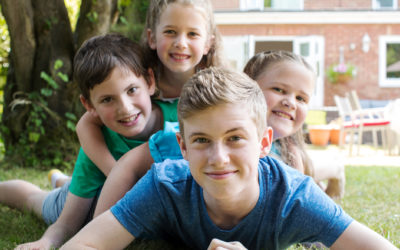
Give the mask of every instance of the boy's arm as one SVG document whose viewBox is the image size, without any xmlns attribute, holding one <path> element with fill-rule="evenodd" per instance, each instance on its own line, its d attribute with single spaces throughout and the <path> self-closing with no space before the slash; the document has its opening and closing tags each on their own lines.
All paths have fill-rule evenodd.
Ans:
<svg viewBox="0 0 400 250">
<path fill-rule="evenodd" d="M 241 243 L 237 241 L 233 242 L 227 242 L 217 239 L 213 238 L 207 250 L 217 250 L 221 249 L 232 250 L 247 250 Z"/>
<path fill-rule="evenodd" d="M 354 220 L 333 244 L 330 249 L 334 250 L 337 249 L 347 249 L 351 250 L 355 249 L 370 250 L 378 250 L 383 249 L 387 250 L 394 249 L 398 249 L 382 236 L 360 223 Z"/>
<path fill-rule="evenodd" d="M 85 221 L 93 201 L 93 198 L 88 199 L 79 197 L 69 192 L 66 199 L 65 205 L 59 217 L 55 223 L 48 227 L 43 236 L 37 241 L 23 244 L 16 247 L 16 249 L 49 249 L 58 248 L 66 240 L 72 236 L 79 231 Z"/>
<path fill-rule="evenodd" d="M 98 217 L 94 219 L 88 224 L 77 234 L 64 245 L 61 249 L 105 249 L 123 249 L 131 242 L 135 239 L 119 222 L 109 210 L 104 213 Z"/>
<path fill-rule="evenodd" d="M 94 217 L 95 217 L 109 209 L 131 189 L 134 185 L 150 168 L 153 161 L 148 144 L 147 142 L 132 149 L 121 157 L 118 161 L 116 165 L 112 170 L 106 180 L 103 187 L 95 210 Z"/>
<path fill-rule="evenodd" d="M 113 166 L 116 164 L 116 161 L 108 149 L 101 131 L 101 127 L 103 124 L 99 118 L 92 115 L 87 111 L 80 119 L 76 127 L 76 131 L 81 145 L 85 153 L 102 172 L 103 172 L 107 177 Z"/>
</svg>

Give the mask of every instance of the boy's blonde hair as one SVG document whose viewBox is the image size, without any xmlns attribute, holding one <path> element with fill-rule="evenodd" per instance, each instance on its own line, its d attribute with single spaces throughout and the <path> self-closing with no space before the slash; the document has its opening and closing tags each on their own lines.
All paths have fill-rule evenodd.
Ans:
<svg viewBox="0 0 400 250">
<path fill-rule="evenodd" d="M 152 30 L 152 34 L 155 35 L 156 29 L 159 23 L 161 15 L 168 5 L 174 3 L 179 3 L 185 5 L 191 5 L 196 8 L 201 9 L 204 14 L 204 17 L 207 22 L 206 26 L 208 34 L 208 39 L 213 38 L 210 48 L 207 54 L 203 56 L 200 62 L 196 67 L 196 71 L 213 66 L 220 66 L 223 64 L 222 55 L 222 42 L 220 34 L 215 23 L 212 5 L 210 0 L 151 0 L 147 13 L 145 25 L 142 36 L 142 45 L 145 49 L 146 58 L 154 65 L 151 65 L 154 70 L 157 78 L 159 77 L 163 70 L 163 66 L 157 55 L 156 51 L 150 48 L 147 36 L 147 29 Z M 152 37 L 156 40 L 158 38 Z"/>
<path fill-rule="evenodd" d="M 315 74 L 313 69 L 307 61 L 301 56 L 288 51 L 265 51 L 257 54 L 250 59 L 244 68 L 244 72 L 253 79 L 257 81 L 260 77 L 266 73 L 272 65 L 283 62 L 293 62 L 301 65 Z M 314 168 L 312 162 L 305 149 L 304 134 L 303 136 L 302 128 L 299 131 L 289 136 L 275 140 L 275 145 L 280 153 L 280 156 L 285 163 L 291 166 L 296 166 L 297 162 L 295 158 L 297 154 L 301 154 L 302 161 L 304 168 L 305 174 L 314 178 Z M 292 152 L 296 148 L 297 152 Z"/>
<path fill-rule="evenodd" d="M 258 131 L 257 132 L 260 139 L 267 126 L 266 117 L 267 107 L 263 93 L 256 82 L 244 74 L 240 72 L 233 71 L 230 69 L 211 67 L 201 71 L 196 74 L 183 86 L 177 110 L 181 136 L 183 136 L 184 130 L 184 120 L 199 112 L 221 104 L 244 104 L 248 109 L 249 113 L 244 115 L 250 115 L 254 121 Z"/>
</svg>

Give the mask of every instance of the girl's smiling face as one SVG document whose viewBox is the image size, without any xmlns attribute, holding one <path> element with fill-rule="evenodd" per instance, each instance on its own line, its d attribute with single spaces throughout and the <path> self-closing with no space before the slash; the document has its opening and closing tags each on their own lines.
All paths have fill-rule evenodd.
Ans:
<svg viewBox="0 0 400 250">
<path fill-rule="evenodd" d="M 207 27 L 207 21 L 205 17 L 205 13 L 198 8 L 191 5 L 179 3 L 171 3 L 163 10 L 155 31 L 148 30 L 148 39 L 150 48 L 157 50 L 157 54 L 160 60 L 167 70 L 178 73 L 189 73 L 193 74 L 196 66 L 201 61 L 202 57 L 208 53 L 210 46 L 210 36 Z"/>
<path fill-rule="evenodd" d="M 284 61 L 269 66 L 261 76 L 256 79 L 265 96 L 268 108 L 267 117 L 267 124 L 273 128 L 273 139 L 283 138 L 293 134 L 301 128 L 305 120 L 308 108 L 308 104 L 312 95 L 314 88 L 315 77 L 313 72 L 308 69 L 304 66 L 296 62 Z"/>
</svg>

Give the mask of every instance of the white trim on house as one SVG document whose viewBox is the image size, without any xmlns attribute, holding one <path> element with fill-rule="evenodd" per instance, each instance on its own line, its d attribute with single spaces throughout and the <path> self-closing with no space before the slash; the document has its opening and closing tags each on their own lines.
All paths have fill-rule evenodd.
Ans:
<svg viewBox="0 0 400 250">
<path fill-rule="evenodd" d="M 379 36 L 379 85 L 380 87 L 399 88 L 400 86 L 400 79 L 398 78 L 388 78 L 387 75 L 387 43 L 396 43 L 400 44 L 400 35 L 382 35 L 384 36 Z"/>
<path fill-rule="evenodd" d="M 233 25 L 256 24 L 400 24 L 400 11 L 292 11 L 263 11 L 265 12 L 256 11 L 254 12 L 214 12 L 214 14 L 217 25 Z"/>
</svg>

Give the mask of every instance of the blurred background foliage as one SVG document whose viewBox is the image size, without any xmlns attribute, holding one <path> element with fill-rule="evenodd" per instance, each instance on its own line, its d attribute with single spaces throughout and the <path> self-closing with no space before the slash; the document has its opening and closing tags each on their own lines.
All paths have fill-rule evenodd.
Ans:
<svg viewBox="0 0 400 250">
<path fill-rule="evenodd" d="M 3 106 L 7 107 L 4 100 L 4 91 L 7 86 L 7 74 L 9 67 L 10 39 L 8 27 L 5 18 L 0 11 L 0 120 L 2 120 L 2 135 L 0 139 L 0 160 L 7 156 L 7 161 L 1 165 L 12 166 L 16 165 L 29 167 L 42 168 L 60 167 L 61 169 L 72 168 L 77 154 L 76 152 L 65 152 L 65 150 L 60 147 L 59 151 L 54 154 L 48 154 L 38 153 L 32 149 L 43 137 L 35 137 L 36 140 L 29 142 L 33 137 L 31 135 L 38 135 L 38 131 L 34 131 L 27 121 L 26 129 L 29 135 L 28 139 L 24 139 L 15 144 L 10 147 L 9 143 L 5 143 L 3 132 L 12 129 L 10 126 L 5 124 L 2 118 L 3 112 Z M 135 41 L 139 42 L 144 25 L 146 16 L 146 12 L 149 4 L 149 0 L 118 0 L 118 9 L 110 27 L 108 32 L 117 32 L 123 34 Z M 83 4 L 81 0 L 63 0 L 67 10 L 72 32 L 77 29 L 78 21 Z M 67 115 L 68 128 L 74 128 L 75 124 L 79 118 L 73 119 L 77 112 L 67 110 L 66 117 Z M 54 150 L 54 141 L 47 146 L 50 147 L 41 149 L 42 153 L 44 151 Z M 43 72 L 46 77 L 45 81 L 51 83 L 53 77 L 47 72 Z M 18 148 L 22 142 L 27 144 L 22 150 Z M 95 0 L 91 0 L 92 5 L 100 4 Z M 97 13 L 92 11 L 92 17 L 97 17 Z M 74 98 L 75 102 L 80 105 L 79 100 Z M 78 141 L 75 139 L 76 147 L 79 147 Z M 40 118 L 45 122 L 44 115 L 36 112 L 44 117 Z M 52 108 L 45 102 L 41 103 L 47 105 L 47 108 Z M 76 137 L 75 133 L 69 132 L 71 138 L 71 134 Z M 47 130 L 41 134 L 47 135 Z M 41 147 L 46 144 L 40 143 Z M 72 156 L 66 157 L 67 153 Z M 44 89 L 39 89 L 40 93 Z M 64 139 L 60 137 L 60 142 Z M 70 82 L 70 78 L 66 83 Z M 71 151 L 71 147 L 67 148 Z M 91 21 L 96 23 L 96 20 Z M 89 19 L 88 15 L 85 16 Z"/>
</svg>

